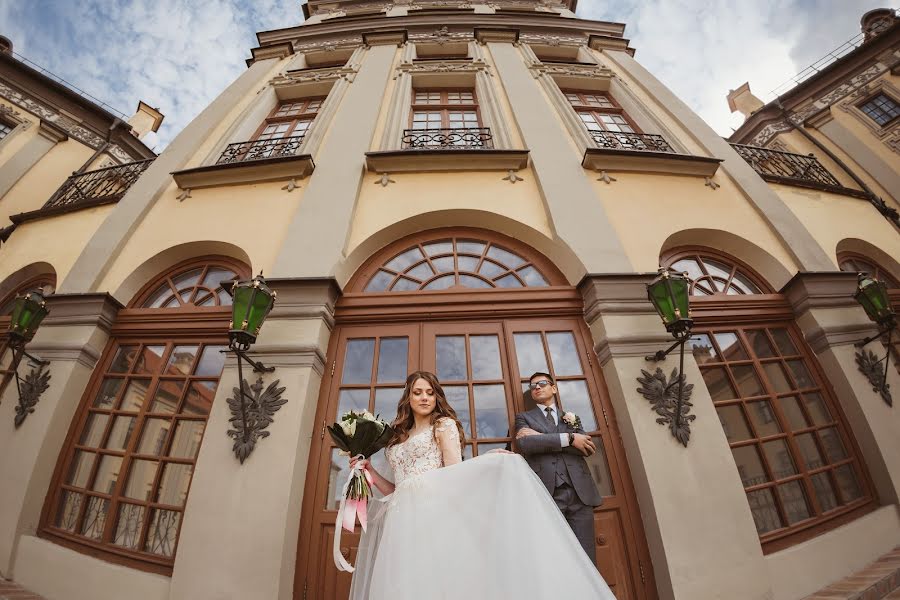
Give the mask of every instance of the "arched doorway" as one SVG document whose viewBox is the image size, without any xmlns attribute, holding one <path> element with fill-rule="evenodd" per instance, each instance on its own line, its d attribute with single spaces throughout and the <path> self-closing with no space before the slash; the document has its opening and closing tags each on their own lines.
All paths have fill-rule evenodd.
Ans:
<svg viewBox="0 0 900 600">
<path fill-rule="evenodd" d="M 603 378 L 593 355 L 590 335 L 583 318 L 583 299 L 552 263 L 531 248 L 511 238 L 484 230 L 459 228 L 427 231 L 395 242 L 372 256 L 351 279 L 335 310 L 336 320 L 320 394 L 306 483 L 295 580 L 295 599 L 344 600 L 349 592 L 350 576 L 336 571 L 330 554 L 340 484 L 346 477 L 346 458 L 339 456 L 323 427 L 351 408 L 366 409 L 392 418 L 408 371 L 424 369 L 437 373 L 466 430 L 466 458 L 510 444 L 514 414 L 534 406 L 526 391 L 527 377 L 534 371 L 549 371 L 557 380 L 562 408 L 578 413 L 600 451 L 589 459 L 590 469 L 605 502 L 594 512 L 598 567 L 619 600 L 655 598 L 656 593 L 633 487 Z M 343 533 L 342 552 L 353 562 L 359 537 Z M 390 474 L 382 457 L 373 458 L 381 472 Z"/>
</svg>

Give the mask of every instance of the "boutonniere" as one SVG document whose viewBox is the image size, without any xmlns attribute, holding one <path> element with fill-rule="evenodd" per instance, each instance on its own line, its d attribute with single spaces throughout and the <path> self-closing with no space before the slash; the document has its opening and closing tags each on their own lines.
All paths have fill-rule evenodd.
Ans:
<svg viewBox="0 0 900 600">
<path fill-rule="evenodd" d="M 582 425 L 580 418 L 575 413 L 571 412 L 567 412 L 562 416 L 562 420 L 571 427 L 575 429 L 580 429 Z"/>
</svg>

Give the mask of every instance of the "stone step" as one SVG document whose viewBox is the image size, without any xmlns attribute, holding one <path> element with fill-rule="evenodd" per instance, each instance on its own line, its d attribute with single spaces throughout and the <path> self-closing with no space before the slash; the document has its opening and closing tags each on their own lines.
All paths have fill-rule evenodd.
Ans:
<svg viewBox="0 0 900 600">
<path fill-rule="evenodd" d="M 44 598 L 28 591 L 12 581 L 4 579 L 0 576 L 0 600 L 45 600 Z"/>
<path fill-rule="evenodd" d="M 900 547 L 898 547 L 861 570 L 820 590 L 814 594 L 807 597 L 803 600 L 900 600 Z"/>
</svg>

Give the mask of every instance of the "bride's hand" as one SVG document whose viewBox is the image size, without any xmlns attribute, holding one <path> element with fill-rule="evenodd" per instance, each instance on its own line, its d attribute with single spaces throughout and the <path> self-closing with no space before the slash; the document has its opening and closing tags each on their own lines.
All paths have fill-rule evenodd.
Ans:
<svg viewBox="0 0 900 600">
<path fill-rule="evenodd" d="M 361 469 L 366 470 L 369 468 L 370 461 L 367 459 L 359 459 L 356 457 L 350 457 L 350 467 L 353 468 L 358 464 Z"/>
</svg>

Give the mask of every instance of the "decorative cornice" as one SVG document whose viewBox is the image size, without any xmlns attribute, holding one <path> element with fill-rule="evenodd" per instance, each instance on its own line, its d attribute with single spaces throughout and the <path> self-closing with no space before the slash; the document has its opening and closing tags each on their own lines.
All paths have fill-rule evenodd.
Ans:
<svg viewBox="0 0 900 600">
<path fill-rule="evenodd" d="M 585 78 L 595 80 L 602 79 L 611 80 L 613 76 L 612 71 L 607 67 L 600 65 L 558 64 L 537 62 L 530 65 L 530 69 L 534 77 L 546 76 L 550 77 L 557 76 L 563 76 Z"/>
<path fill-rule="evenodd" d="M 832 272 L 798 272 L 784 285 L 780 291 L 789 302 L 795 314 L 800 315 L 811 309 L 824 308 L 841 308 L 857 305 L 853 297 L 857 284 L 857 274 L 853 272 L 834 271 Z"/>
<path fill-rule="evenodd" d="M 270 288 L 277 292 L 277 301 L 268 318 L 271 321 L 283 319 L 287 320 L 306 319 L 320 319 L 325 320 L 330 329 L 334 324 L 334 317 L 335 305 L 341 294 L 341 290 L 335 278 L 269 278 L 265 281 Z"/>
<path fill-rule="evenodd" d="M 66 134 L 95 149 L 99 148 L 105 141 L 101 136 L 87 129 L 44 103 L 24 94 L 0 81 L 0 95 L 9 102 L 37 116 L 44 122 L 51 123 Z"/>
<path fill-rule="evenodd" d="M 584 299 L 585 317 L 588 324 L 592 323 L 603 314 L 611 314 L 647 315 L 656 313 L 647 295 L 647 286 L 655 277 L 656 273 L 615 273 L 611 274 L 586 274 L 579 283 L 577 289 Z"/>
<path fill-rule="evenodd" d="M 307 69 L 288 71 L 278 75 L 271 80 L 272 86 L 279 87 L 304 83 L 309 83 L 335 81 L 342 79 L 352 82 L 357 72 L 357 67 L 347 65 L 347 66 L 329 68 L 313 69 Z"/>
<path fill-rule="evenodd" d="M 476 73 L 480 71 L 485 71 L 488 75 L 493 76 L 490 66 L 481 59 L 469 60 L 471 59 L 460 59 L 456 60 L 448 59 L 449 60 L 418 62 L 403 62 L 399 64 L 393 79 L 397 79 L 402 73 Z"/>
<path fill-rule="evenodd" d="M 541 33 L 526 32 L 521 35 L 519 42 L 530 44 L 540 44 L 550 46 L 567 46 L 578 47 L 586 44 L 589 36 L 579 35 L 547 34 Z"/>
<path fill-rule="evenodd" d="M 435 43 L 439 45 L 454 42 L 466 42 L 474 39 L 472 31 L 450 31 L 447 26 L 443 26 L 432 32 L 419 32 L 411 33 L 408 40 L 417 43 Z"/>
<path fill-rule="evenodd" d="M 69 139 L 69 138 L 65 131 L 61 128 L 48 121 L 41 118 L 38 131 L 39 135 L 55 143 L 63 142 Z"/>
<path fill-rule="evenodd" d="M 247 67 L 258 61 L 274 58 L 281 59 L 291 55 L 295 52 L 291 42 L 283 42 L 251 49 L 252 58 L 247 60 Z"/>
<path fill-rule="evenodd" d="M 407 29 L 396 29 L 398 30 L 367 31 L 361 33 L 363 42 L 366 46 L 391 45 L 400 46 L 408 41 L 409 35 Z"/>
<path fill-rule="evenodd" d="M 85 293 L 83 294 L 54 294 L 47 297 L 47 303 L 49 312 L 43 323 L 43 327 L 90 325 L 100 327 L 104 332 L 109 332 L 119 310 L 123 308 L 122 304 L 108 293 Z"/>
<path fill-rule="evenodd" d="M 486 44 L 490 42 L 503 43 L 516 43 L 519 41 L 520 33 L 518 29 L 489 27 L 476 27 L 474 30 L 474 36 L 477 41 L 482 44 Z"/>
<path fill-rule="evenodd" d="M 633 56 L 635 52 L 633 48 L 629 48 L 629 40 L 618 37 L 603 35 L 591 34 L 588 39 L 587 45 L 592 49 L 597 50 L 613 50 L 624 51 Z"/>
</svg>

